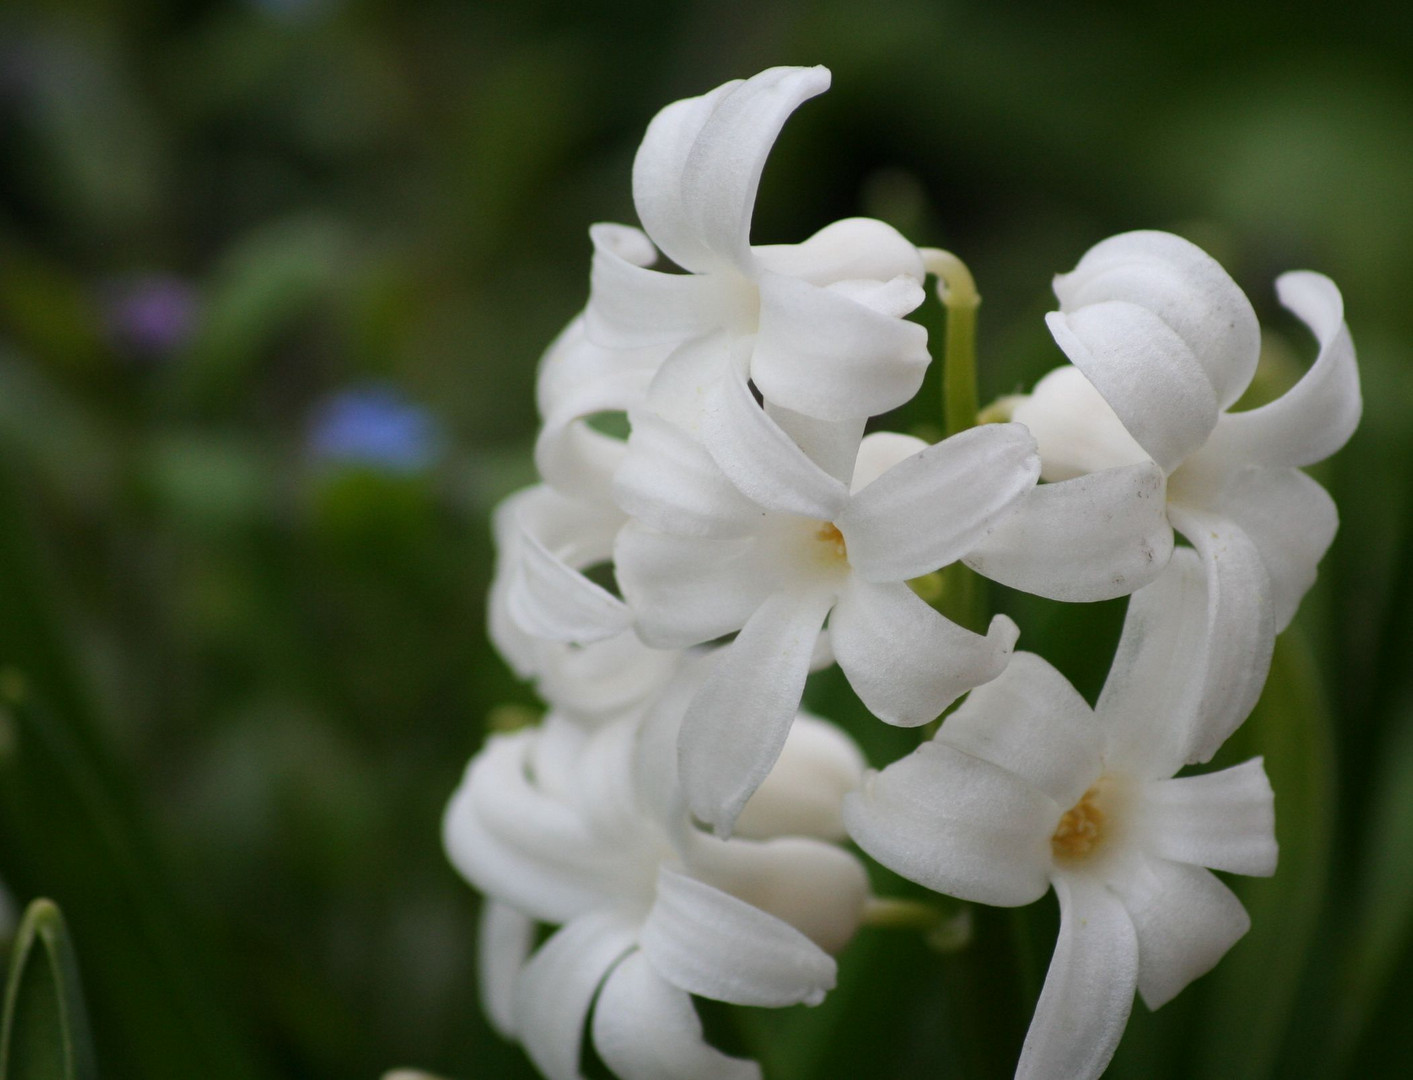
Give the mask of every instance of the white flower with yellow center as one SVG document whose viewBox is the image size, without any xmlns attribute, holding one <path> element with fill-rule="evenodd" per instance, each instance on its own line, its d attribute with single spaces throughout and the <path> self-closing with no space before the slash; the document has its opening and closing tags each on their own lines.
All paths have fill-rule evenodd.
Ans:
<svg viewBox="0 0 1413 1080">
<path fill-rule="evenodd" d="M 617 579 L 643 641 L 660 648 L 686 648 L 740 631 L 720 653 L 682 723 L 681 780 L 692 812 L 723 834 L 770 769 L 789 731 L 826 617 L 834 657 L 870 711 L 890 724 L 919 725 L 934 719 L 956 696 L 1001 672 L 1017 636 L 1013 622 L 997 615 L 984 638 L 951 622 L 923 602 L 906 583 L 960 559 L 1034 483 L 1038 468 L 1030 436 L 1017 424 L 986 425 L 930 446 L 912 437 L 878 432 L 852 444 L 843 478 L 820 467 L 755 402 L 742 378 L 719 380 L 703 413 L 711 452 L 665 419 L 650 414 L 634 415 L 628 454 L 615 479 L 616 495 L 631 519 L 619 534 L 614 554 Z"/>
<path fill-rule="evenodd" d="M 1318 359 L 1298 384 L 1279 399 L 1251 411 L 1228 411 L 1252 381 L 1260 346 L 1260 329 L 1246 296 L 1214 260 L 1186 240 L 1162 232 L 1132 232 L 1107 239 L 1088 251 L 1073 272 L 1055 278 L 1061 308 L 1046 320 L 1072 365 L 1050 372 L 1011 414 L 1036 436 L 1045 482 L 967 560 L 983 574 L 1015 587 L 1069 601 L 1121 594 L 1151 579 L 1166 562 L 1176 528 L 1202 556 L 1209 584 L 1209 634 L 1194 667 L 1205 688 L 1201 703 L 1209 724 L 1207 736 L 1194 747 L 1194 760 L 1206 760 L 1250 711 L 1264 683 L 1275 635 L 1289 624 L 1337 528 L 1337 510 L 1324 489 L 1299 470 L 1338 451 L 1359 423 L 1361 403 L 1357 366 L 1339 291 L 1326 277 L 1310 272 L 1285 273 L 1276 283 L 1281 302 L 1309 325 L 1319 343 Z M 1150 557 L 1116 568 L 1110 557 L 1126 535 L 1144 536 Z"/>
<path fill-rule="evenodd" d="M 1213 774 L 1172 778 L 1209 734 L 1190 708 L 1189 667 L 1205 633 L 1206 603 L 1201 560 L 1189 549 L 1180 549 L 1158 581 L 1135 594 L 1110 677 L 1093 711 L 1060 674 L 1034 654 L 1017 653 L 999 678 L 975 690 L 927 744 L 872 777 L 845 801 L 845 822 L 859 846 L 887 867 L 934 890 L 976 902 L 1007 906 L 1027 905 L 1054 887 L 1062 915 L 1057 945 L 1017 1069 L 1017 1078 L 1084 1080 L 1099 1076 L 1116 1049 L 1136 991 L 1155 1009 L 1215 964 L 1250 926 L 1238 898 L 1207 869 L 1270 876 L 1277 862 L 1272 792 L 1260 758 Z"/>
<path fill-rule="evenodd" d="M 756 194 L 767 156 L 786 119 L 798 105 L 829 87 L 828 69 L 780 67 L 668 106 L 652 120 L 634 162 L 634 201 L 648 238 L 686 273 L 651 271 L 642 251 L 626 248 L 622 226 L 595 226 L 591 297 L 583 324 L 589 339 L 608 348 L 670 348 L 653 388 L 654 407 L 681 420 L 692 409 L 697 391 L 720 375 L 735 342 L 750 340 L 750 376 L 764 395 L 786 410 L 825 420 L 861 419 L 901 405 L 916 393 L 929 360 L 924 328 L 901 317 L 922 303 L 924 272 L 920 253 L 890 226 L 868 218 L 839 221 L 797 245 L 752 246 L 749 235 Z"/>
</svg>

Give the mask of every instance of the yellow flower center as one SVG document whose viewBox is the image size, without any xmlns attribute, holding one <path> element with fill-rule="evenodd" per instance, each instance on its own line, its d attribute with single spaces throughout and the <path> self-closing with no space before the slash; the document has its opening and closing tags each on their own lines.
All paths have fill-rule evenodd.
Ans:
<svg viewBox="0 0 1413 1080">
<path fill-rule="evenodd" d="M 1052 837 L 1052 851 L 1057 859 L 1073 860 L 1086 858 L 1104 842 L 1106 816 L 1100 805 L 1100 785 L 1096 783 L 1088 789 L 1077 803 L 1062 816 Z"/>
<path fill-rule="evenodd" d="M 841 532 L 833 523 L 821 522 L 815 534 L 815 539 L 822 545 L 827 556 L 842 561 L 847 561 L 847 545 Z"/>
</svg>

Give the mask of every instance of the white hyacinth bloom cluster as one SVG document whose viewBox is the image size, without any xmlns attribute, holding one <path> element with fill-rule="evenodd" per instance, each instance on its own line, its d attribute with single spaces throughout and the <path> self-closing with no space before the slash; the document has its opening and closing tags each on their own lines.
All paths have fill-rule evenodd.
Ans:
<svg viewBox="0 0 1413 1080">
<path fill-rule="evenodd" d="M 1136 992 L 1156 1008 L 1214 965 L 1249 926 L 1242 904 L 1210 871 L 1271 875 L 1277 866 L 1272 793 L 1260 758 L 1220 772 L 1174 778 L 1187 765 L 1207 761 L 1256 704 L 1278 632 L 1290 622 L 1337 527 L 1333 501 L 1299 468 L 1329 456 L 1351 435 L 1361 411 L 1355 356 L 1336 287 L 1314 272 L 1284 274 L 1276 292 L 1319 341 L 1316 363 L 1286 395 L 1255 410 L 1231 411 L 1254 375 L 1261 335 L 1248 299 L 1216 262 L 1185 239 L 1139 231 L 1102 241 L 1056 282 L 1050 330 L 1069 361 L 1011 406 L 1012 422 L 977 425 L 934 444 L 868 425 L 917 393 L 930 360 L 924 328 L 909 320 L 939 259 L 875 219 L 841 220 L 797 245 L 752 246 L 750 220 L 766 156 L 790 113 L 830 83 L 825 68 L 777 68 L 667 107 L 650 123 L 633 168 L 633 196 L 643 228 L 596 225 L 589 304 L 545 354 L 538 381 L 540 482 L 499 508 L 490 633 L 507 661 L 549 704 L 540 726 L 493 736 L 470 764 L 444 820 L 450 859 L 485 897 L 480 948 L 481 993 L 489 1019 L 552 1079 L 579 1077 L 586 1025 L 597 1055 L 622 1078 L 759 1076 L 759 1066 L 708 1046 L 690 996 L 761 1007 L 819 1002 L 835 983 L 835 959 L 873 905 L 864 866 L 845 841 L 909 879 L 969 902 L 1020 906 L 1056 889 L 1060 936 L 1016 1075 L 1098 1077 L 1114 1053 Z M 999 614 L 982 635 L 946 619 L 910 583 L 957 562 L 1004 585 L 1067 602 L 1132 596 L 1108 681 L 1094 709 L 1039 655 L 1013 651 L 1020 628 Z M 808 674 L 835 663 L 872 714 L 895 726 L 927 725 L 969 695 L 914 752 L 874 773 L 841 729 L 799 711 Z M 604 414 L 625 414 L 630 434 L 604 431 Z"/>
</svg>

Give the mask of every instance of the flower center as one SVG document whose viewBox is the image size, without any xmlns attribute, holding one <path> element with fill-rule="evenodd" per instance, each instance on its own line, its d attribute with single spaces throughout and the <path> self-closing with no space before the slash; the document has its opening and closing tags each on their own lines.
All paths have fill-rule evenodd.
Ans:
<svg viewBox="0 0 1413 1080">
<path fill-rule="evenodd" d="M 831 522 L 821 522 L 815 534 L 815 539 L 819 543 L 826 558 L 847 562 L 847 546 L 841 531 Z"/>
<path fill-rule="evenodd" d="M 1106 816 L 1100 805 L 1100 785 L 1096 783 L 1087 790 L 1078 802 L 1062 816 L 1052 837 L 1052 850 L 1056 858 L 1073 860 L 1085 858 L 1104 842 Z"/>
</svg>

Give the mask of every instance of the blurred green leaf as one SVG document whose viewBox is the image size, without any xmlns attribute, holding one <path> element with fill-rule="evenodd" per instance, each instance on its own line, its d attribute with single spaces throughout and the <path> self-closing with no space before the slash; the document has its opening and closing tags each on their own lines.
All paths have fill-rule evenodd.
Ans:
<svg viewBox="0 0 1413 1080">
<path fill-rule="evenodd" d="M 1227 879 L 1251 915 L 1252 929 L 1204 980 L 1196 1027 L 1192 1077 L 1249 1080 L 1272 1076 L 1285 1036 L 1327 888 L 1335 811 L 1333 731 L 1312 655 L 1296 629 L 1278 639 L 1268 681 L 1256 709 L 1213 764 L 1229 766 L 1260 752 L 1276 795 L 1276 830 L 1281 854 L 1275 877 L 1268 879 L 1242 877 Z"/>
<path fill-rule="evenodd" d="M 40 898 L 30 904 L 21 923 L 11 960 L 0 1040 L 0 1080 L 93 1080 L 98 1074 L 80 983 L 77 962 L 63 917 L 54 902 Z"/>
</svg>

